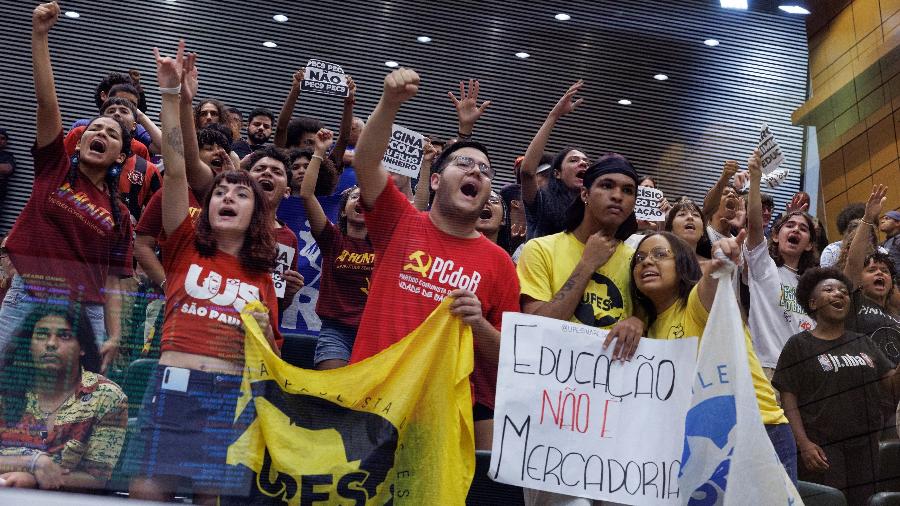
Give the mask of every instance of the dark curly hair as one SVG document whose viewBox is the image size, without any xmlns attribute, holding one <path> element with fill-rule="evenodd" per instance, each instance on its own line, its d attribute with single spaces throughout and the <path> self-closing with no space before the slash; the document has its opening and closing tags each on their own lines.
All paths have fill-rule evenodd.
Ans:
<svg viewBox="0 0 900 506">
<path fill-rule="evenodd" d="M 228 116 L 228 109 L 224 102 L 216 99 L 204 99 L 197 104 L 194 108 L 194 116 L 195 126 L 198 130 L 201 128 L 200 123 L 200 113 L 203 106 L 208 103 L 213 104 L 217 109 L 219 115 L 219 119 L 218 123 L 226 123 Z"/>
<path fill-rule="evenodd" d="M 246 159 L 241 162 L 241 168 L 248 171 L 260 160 L 267 157 L 281 162 L 284 167 L 286 173 L 288 189 L 290 187 L 292 178 L 290 169 L 291 163 L 291 159 L 285 150 L 276 147 L 272 145 L 268 145 L 252 152 Z"/>
<path fill-rule="evenodd" d="M 801 254 L 798 264 L 797 272 L 800 276 L 808 269 L 819 266 L 819 256 L 816 245 L 817 237 L 816 223 L 812 216 L 807 213 L 799 211 L 795 211 L 785 215 L 778 220 L 772 228 L 771 235 L 769 242 L 769 254 L 773 259 L 778 267 L 784 266 L 784 261 L 778 249 L 778 243 L 774 240 L 778 235 L 780 230 L 789 219 L 794 216 L 802 216 L 807 223 L 809 231 L 809 241 L 811 248 Z"/>
<path fill-rule="evenodd" d="M 83 354 L 80 358 L 80 366 L 87 371 L 100 373 L 101 359 L 90 320 L 85 311 L 85 306 L 79 302 L 62 299 L 39 304 L 28 314 L 21 325 L 13 334 L 13 341 L 7 351 L 0 374 L 0 392 L 2 425 L 10 426 L 19 422 L 27 404 L 25 393 L 33 387 L 37 370 L 34 364 L 31 352 L 31 342 L 36 324 L 43 318 L 50 316 L 58 316 L 64 318 L 73 331 Z"/>
<path fill-rule="evenodd" d="M 125 228 L 121 226 L 122 216 L 122 210 L 124 207 L 127 214 L 128 211 L 124 204 L 120 201 L 118 192 L 119 184 L 119 179 L 124 162 L 121 164 L 114 164 L 108 168 L 103 179 L 110 197 L 109 203 L 111 215 L 113 220 L 114 230 L 118 233 L 124 233 Z M 92 118 L 85 129 L 85 131 L 97 120 L 101 118 L 106 118 L 114 120 L 119 126 L 121 135 L 121 144 L 120 153 L 125 154 L 126 159 L 132 155 L 131 147 L 132 139 L 132 133 L 122 122 L 112 117 L 102 116 L 97 116 Z M 67 180 L 71 187 L 75 187 L 79 173 L 79 157 L 76 155 L 70 158 L 71 163 L 67 176 Z"/>
<path fill-rule="evenodd" d="M 833 268 L 826 268 L 814 267 L 807 270 L 799 279 L 796 291 L 796 298 L 797 302 L 808 315 L 815 320 L 815 310 L 810 308 L 810 302 L 814 289 L 821 281 L 829 279 L 834 279 L 843 283 L 849 292 L 853 289 L 852 283 L 840 270 Z"/>
<path fill-rule="evenodd" d="M 643 237 L 635 250 L 640 250 L 640 245 L 650 237 L 661 236 L 667 240 L 674 255 L 675 261 L 675 270 L 679 277 L 676 289 L 680 303 L 685 303 L 692 289 L 700 280 L 702 276 L 702 271 L 694 253 L 687 243 L 671 232 L 655 232 Z M 649 298 L 638 290 L 634 277 L 634 271 L 637 264 L 634 254 L 631 259 L 629 271 L 631 278 L 630 289 L 632 300 L 636 301 L 645 311 L 648 317 L 648 327 L 653 323 L 658 315 L 655 306 Z"/>
<path fill-rule="evenodd" d="M 218 124 L 213 124 L 198 130 L 197 134 L 198 140 L 198 146 L 201 148 L 207 145 L 217 145 L 223 148 L 227 152 L 231 150 L 231 131 L 222 125 Z"/>
<path fill-rule="evenodd" d="M 133 84 L 129 83 L 121 83 L 111 87 L 107 95 L 108 99 L 116 97 L 120 92 L 133 94 L 140 102 L 141 93 Z M 133 103 L 136 108 L 139 104 Z M 101 114 L 104 109 L 101 105 Z"/>
<path fill-rule="evenodd" d="M 243 243 L 239 256 L 241 266 L 249 271 L 259 273 L 271 272 L 275 266 L 276 252 L 276 242 L 274 229 L 269 219 L 268 204 L 265 195 L 254 180 L 250 177 L 249 172 L 242 170 L 233 170 L 219 173 L 214 179 L 209 191 L 206 195 L 201 213 L 196 228 L 195 246 L 203 257 L 213 257 L 217 252 L 217 243 L 209 218 L 209 207 L 212 196 L 217 186 L 223 182 L 242 185 L 252 189 L 254 196 L 254 208 L 250 223 L 245 234 Z"/>
<path fill-rule="evenodd" d="M 127 74 L 116 72 L 111 72 L 102 79 L 95 89 L 94 96 L 96 107 L 100 108 L 103 102 L 101 94 L 105 94 L 109 96 L 110 91 L 115 85 L 124 84 L 128 84 L 134 87 L 134 82 L 131 77 Z"/>
<path fill-rule="evenodd" d="M 291 119 L 287 127 L 286 138 L 286 146 L 289 148 L 299 147 L 300 139 L 303 134 L 315 133 L 325 126 L 320 120 L 305 115 L 300 117 Z"/>
<path fill-rule="evenodd" d="M 337 170 L 333 162 L 329 157 L 325 157 L 323 161 L 320 165 L 319 173 L 315 189 L 314 194 L 318 196 L 326 196 L 331 195 L 338 181 L 338 175 Z M 306 158 L 312 161 L 313 150 L 307 148 L 299 149 L 294 148 L 289 153 L 289 162 L 288 167 L 289 173 L 291 167 L 296 160 L 300 158 Z"/>
</svg>

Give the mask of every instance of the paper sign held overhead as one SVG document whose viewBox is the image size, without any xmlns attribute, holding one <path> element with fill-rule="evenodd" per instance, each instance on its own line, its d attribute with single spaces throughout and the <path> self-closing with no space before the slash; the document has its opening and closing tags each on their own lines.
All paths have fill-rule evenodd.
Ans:
<svg viewBox="0 0 900 506">
<path fill-rule="evenodd" d="M 488 475 L 495 481 L 568 495 L 635 505 L 682 505 L 677 484 L 683 447 L 683 421 L 689 408 L 697 348 L 697 338 L 668 340 L 642 339 L 633 360 L 622 363 L 611 360 L 612 345 L 605 352 L 601 347 L 608 331 L 565 321 L 517 313 L 505 313 L 503 318 L 494 421 L 492 458 Z"/>
<path fill-rule="evenodd" d="M 316 59 L 310 59 L 305 66 L 304 78 L 301 84 L 301 91 L 335 96 L 346 97 L 349 95 L 349 88 L 347 82 L 347 78 L 341 66 L 331 63 Z"/>
<path fill-rule="evenodd" d="M 761 160 L 761 167 L 763 174 L 768 174 L 774 171 L 784 160 L 784 156 L 768 125 L 764 123 L 761 128 L 760 133 L 758 148 L 760 152 Z"/>
<path fill-rule="evenodd" d="M 423 135 L 398 125 L 394 124 L 392 128 L 390 140 L 382 162 L 388 171 L 414 178 L 418 176 L 424 156 L 425 139 Z"/>
<path fill-rule="evenodd" d="M 646 186 L 638 186 L 634 212 L 637 220 L 641 220 L 654 222 L 665 221 L 666 217 L 661 208 L 661 203 L 664 196 L 663 191 Z"/>
</svg>

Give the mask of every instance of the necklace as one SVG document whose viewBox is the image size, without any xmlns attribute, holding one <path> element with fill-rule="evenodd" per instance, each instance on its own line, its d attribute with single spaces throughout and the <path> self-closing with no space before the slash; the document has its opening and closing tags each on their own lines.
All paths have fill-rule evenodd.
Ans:
<svg viewBox="0 0 900 506">
<path fill-rule="evenodd" d="M 783 268 L 784 267 L 791 271 L 792 273 L 797 274 L 798 272 L 798 268 L 793 268 L 785 264 L 783 264 Z"/>
<path fill-rule="evenodd" d="M 61 402 L 56 405 L 56 407 L 49 411 L 43 409 L 40 404 L 40 400 L 37 398 L 37 406 L 42 416 L 42 420 L 47 420 L 51 416 L 55 414 L 72 396 L 72 393 L 64 398 Z"/>
</svg>

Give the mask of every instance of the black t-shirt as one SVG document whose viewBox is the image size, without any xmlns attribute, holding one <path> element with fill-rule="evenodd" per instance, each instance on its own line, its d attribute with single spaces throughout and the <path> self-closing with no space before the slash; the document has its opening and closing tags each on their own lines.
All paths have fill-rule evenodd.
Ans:
<svg viewBox="0 0 900 506">
<path fill-rule="evenodd" d="M 268 143 L 259 145 L 254 145 L 250 143 L 243 139 L 238 140 L 233 142 L 231 146 L 232 151 L 236 153 L 240 159 L 242 159 L 256 150 L 261 149 L 269 145 Z"/>
<path fill-rule="evenodd" d="M 884 308 L 865 296 L 859 288 L 851 296 L 851 309 L 845 324 L 846 330 L 856 332 L 870 337 L 892 364 L 896 367 L 900 360 L 900 319 L 889 314 Z"/>
<path fill-rule="evenodd" d="M 820 445 L 882 430 L 881 400 L 884 396 L 878 381 L 892 369 L 890 362 L 869 337 L 849 331 L 837 340 L 822 340 L 805 331 L 793 336 L 788 340 L 779 358 L 772 382 L 779 391 L 793 393 L 796 397 L 804 427 L 811 440 Z"/>
</svg>

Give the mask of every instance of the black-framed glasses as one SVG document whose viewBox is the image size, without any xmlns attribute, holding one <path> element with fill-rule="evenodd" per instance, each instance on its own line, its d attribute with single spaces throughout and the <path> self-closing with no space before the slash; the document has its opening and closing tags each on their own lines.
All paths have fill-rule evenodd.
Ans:
<svg viewBox="0 0 900 506">
<path fill-rule="evenodd" d="M 638 251 L 634 255 L 636 265 L 641 263 L 648 258 L 652 258 L 656 262 L 663 261 L 674 257 L 673 253 L 670 249 L 662 247 L 654 247 L 647 253 Z"/>
<path fill-rule="evenodd" d="M 477 167 L 480 173 L 489 179 L 493 179 L 495 175 L 494 169 L 489 165 L 467 156 L 458 156 L 449 162 L 461 168 L 468 174 L 473 169 Z"/>
</svg>

